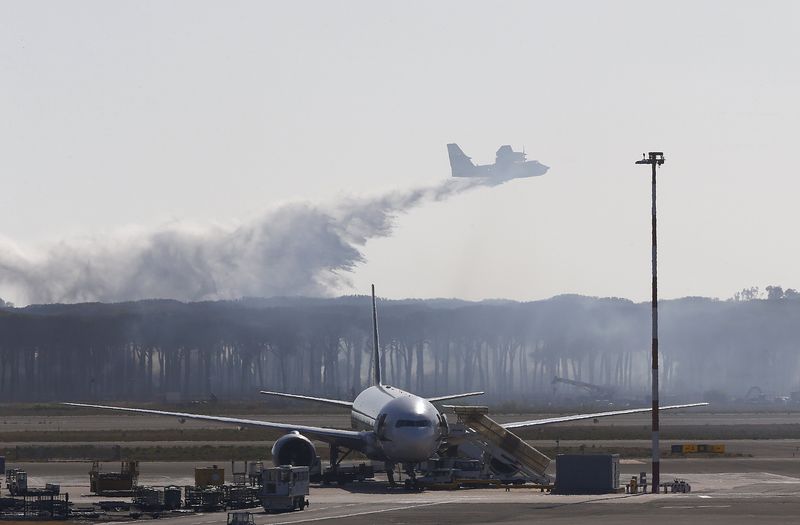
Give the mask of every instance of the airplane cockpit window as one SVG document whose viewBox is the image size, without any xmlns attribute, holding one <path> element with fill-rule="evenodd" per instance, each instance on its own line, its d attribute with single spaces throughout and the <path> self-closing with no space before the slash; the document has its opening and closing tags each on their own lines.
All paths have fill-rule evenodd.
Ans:
<svg viewBox="0 0 800 525">
<path fill-rule="evenodd" d="M 431 422 L 425 419 L 419 420 L 409 420 L 401 419 L 396 422 L 396 428 L 403 427 L 427 427 L 431 426 Z"/>
</svg>

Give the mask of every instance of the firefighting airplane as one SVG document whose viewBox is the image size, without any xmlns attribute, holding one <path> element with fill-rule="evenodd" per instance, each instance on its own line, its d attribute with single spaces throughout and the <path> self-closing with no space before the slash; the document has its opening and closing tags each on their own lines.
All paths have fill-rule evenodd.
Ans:
<svg viewBox="0 0 800 525">
<path fill-rule="evenodd" d="M 515 152 L 510 145 L 503 145 L 496 151 L 496 160 L 494 164 L 480 165 L 475 165 L 456 143 L 452 143 L 447 145 L 452 175 L 454 177 L 481 177 L 502 179 L 523 178 L 538 176 L 545 174 L 550 168 L 534 160 L 527 161 L 525 152 Z"/>
<path fill-rule="evenodd" d="M 390 482 L 393 482 L 392 472 L 396 464 L 402 464 L 410 478 L 414 480 L 414 465 L 435 455 L 448 435 L 447 420 L 434 404 L 444 401 L 479 395 L 484 392 L 472 392 L 424 398 L 383 383 L 379 348 L 374 284 L 372 290 L 373 340 L 374 363 L 372 385 L 360 393 L 352 402 L 348 401 L 269 391 L 261 391 L 267 395 L 316 402 L 351 409 L 351 430 L 271 422 L 237 418 L 135 408 L 130 408 L 78 403 L 63 403 L 71 406 L 175 417 L 181 420 L 190 419 L 210 421 L 240 426 L 267 428 L 286 432 L 272 446 L 273 464 L 278 465 L 314 466 L 318 458 L 312 440 L 327 443 L 331 448 L 331 466 L 338 465 L 340 449 L 361 452 L 370 459 L 386 462 Z M 651 408 L 632 409 L 555 417 L 502 424 L 505 429 L 515 429 L 610 416 L 649 412 Z M 660 410 L 676 409 L 703 406 L 708 403 L 662 406 Z"/>
</svg>

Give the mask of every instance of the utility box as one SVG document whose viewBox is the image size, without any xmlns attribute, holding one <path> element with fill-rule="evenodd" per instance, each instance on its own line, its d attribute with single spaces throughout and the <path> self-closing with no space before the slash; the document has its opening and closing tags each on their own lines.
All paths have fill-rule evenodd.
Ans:
<svg viewBox="0 0 800 525">
<path fill-rule="evenodd" d="M 564 454 L 556 456 L 556 479 L 553 494 L 593 494 L 614 493 L 618 492 L 620 488 L 619 454 L 602 454 L 570 455 Z"/>
</svg>

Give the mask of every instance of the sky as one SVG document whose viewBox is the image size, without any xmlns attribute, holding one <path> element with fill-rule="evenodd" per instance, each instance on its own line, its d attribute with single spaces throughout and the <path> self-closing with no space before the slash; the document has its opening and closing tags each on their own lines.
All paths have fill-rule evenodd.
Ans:
<svg viewBox="0 0 800 525">
<path fill-rule="evenodd" d="M 445 2 L 214 2 L 194 1 L 7 1 L 0 3 L 0 210 L 0 258 L 16 257 L 16 273 L 38 264 L 33 280 L 47 282 L 53 264 L 69 265 L 98 253 L 72 247 L 100 243 L 117 249 L 105 272 L 124 259 L 130 237 L 169 229 L 222 230 L 273 218 L 286 206 L 319 206 L 342 214 L 355 199 L 374 199 L 444 183 L 450 174 L 445 144 L 455 142 L 478 163 L 490 163 L 498 146 L 506 143 L 551 167 L 546 175 L 420 201 L 407 209 L 389 211 L 390 229 L 356 244 L 361 256 L 325 289 L 297 287 L 298 293 L 365 294 L 373 281 L 382 297 L 433 297 L 539 299 L 566 293 L 648 300 L 650 292 L 650 168 L 633 164 L 645 151 L 664 151 L 667 160 L 659 173 L 659 293 L 664 299 L 694 295 L 726 298 L 745 287 L 775 284 L 799 289 L 796 205 L 800 187 L 794 164 L 800 108 L 800 7 L 794 2 L 687 1 Z M 25 305 L 34 296 L 0 276 L 0 297 Z"/>
</svg>

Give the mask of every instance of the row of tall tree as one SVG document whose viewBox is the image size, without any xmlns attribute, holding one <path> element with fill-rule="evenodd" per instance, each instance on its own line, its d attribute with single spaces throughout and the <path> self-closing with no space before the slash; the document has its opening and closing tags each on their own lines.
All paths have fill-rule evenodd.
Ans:
<svg viewBox="0 0 800 525">
<path fill-rule="evenodd" d="M 184 303 L 160 300 L 112 304 L 48 305 L 0 309 L 0 396 L 6 401 L 251 398 L 262 388 L 349 399 L 368 384 L 373 364 L 370 299 L 356 296 L 331 299 L 282 299 Z M 473 303 L 455 300 L 379 301 L 379 319 L 385 382 L 426 395 L 485 389 L 491 399 L 538 400 L 552 396 L 554 375 L 616 388 L 633 396 L 643 396 L 649 387 L 650 332 L 649 305 L 618 299 L 560 296 L 548 300 L 524 303 L 505 301 Z M 741 396 L 749 386 L 758 385 L 767 392 L 785 393 L 800 388 L 800 300 L 783 296 L 779 298 L 729 301 L 693 298 L 661 302 L 662 387 L 665 393 L 689 398 L 714 389 Z"/>
</svg>

